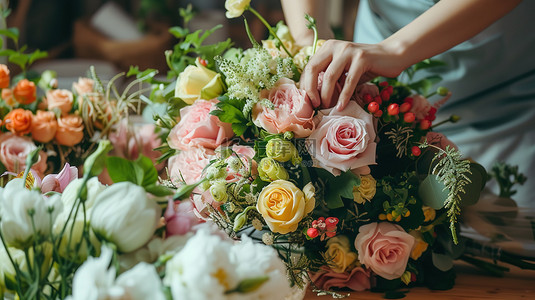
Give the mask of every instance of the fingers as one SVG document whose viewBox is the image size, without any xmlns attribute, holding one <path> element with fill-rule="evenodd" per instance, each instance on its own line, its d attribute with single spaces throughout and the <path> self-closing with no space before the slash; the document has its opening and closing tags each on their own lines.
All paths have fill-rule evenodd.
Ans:
<svg viewBox="0 0 535 300">
<path fill-rule="evenodd" d="M 340 94 L 336 108 L 338 111 L 342 111 L 346 107 L 350 100 L 350 99 L 354 92 L 358 83 L 359 83 L 360 79 L 364 72 L 363 64 L 358 61 L 353 61 L 348 71 L 343 88 Z"/>
<path fill-rule="evenodd" d="M 338 55 L 338 57 L 334 57 L 324 73 L 323 82 L 321 90 L 321 101 L 325 107 L 333 107 L 333 102 L 337 103 L 335 102 L 339 99 L 333 99 L 334 91 L 342 74 L 346 71 L 346 66 L 348 62 L 349 56 Z"/>
<path fill-rule="evenodd" d="M 328 67 L 332 60 L 332 50 L 327 43 L 315 54 L 312 57 L 306 66 L 302 74 L 300 81 L 300 88 L 306 91 L 314 107 L 319 107 L 321 104 L 321 99 L 320 94 L 318 91 L 318 75 Z"/>
</svg>

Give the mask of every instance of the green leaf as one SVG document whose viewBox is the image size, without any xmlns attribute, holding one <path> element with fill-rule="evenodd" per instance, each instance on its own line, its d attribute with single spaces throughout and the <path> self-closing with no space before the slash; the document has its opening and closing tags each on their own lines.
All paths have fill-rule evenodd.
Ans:
<svg viewBox="0 0 535 300">
<path fill-rule="evenodd" d="M 437 210 L 443 208 L 449 192 L 445 187 L 445 185 L 439 180 L 437 175 L 431 174 L 426 177 L 419 186 L 418 193 L 424 205 L 430 206 L 432 208 Z"/>
<path fill-rule="evenodd" d="M 29 55 L 28 64 L 30 65 L 34 62 L 39 59 L 45 58 L 49 55 L 48 54 L 46 51 L 35 50 L 37 51 L 35 51 Z"/>
<path fill-rule="evenodd" d="M 247 123 L 247 120 L 243 115 L 242 111 L 235 107 L 230 104 L 223 102 L 224 103 L 220 103 L 222 102 L 218 103 L 218 110 L 213 110 L 210 114 L 217 116 L 222 122 L 229 123 L 243 123 L 243 124 Z"/>
<path fill-rule="evenodd" d="M 115 183 L 127 181 L 134 183 L 137 183 L 137 178 L 134 165 L 134 162 L 128 160 L 120 157 L 113 156 L 109 156 L 106 160 L 106 164 L 109 175 L 113 182 Z"/>
<path fill-rule="evenodd" d="M 189 30 L 187 28 L 179 27 L 181 26 L 170 27 L 169 31 L 172 35 L 178 39 L 182 39 L 183 38 L 188 34 L 189 34 Z"/>
<path fill-rule="evenodd" d="M 16 44 L 17 42 L 18 44 L 19 32 L 18 28 L 12 27 L 13 28 L 4 29 L 0 29 L 0 34 L 4 35 L 9 38 L 13 40 Z"/>
<path fill-rule="evenodd" d="M 134 163 L 136 167 L 135 166 L 136 175 L 138 179 L 137 184 L 144 187 L 155 184 L 158 180 L 158 173 L 151 159 L 141 154 Z"/>
<path fill-rule="evenodd" d="M 360 185 L 360 178 L 349 170 L 340 174 L 331 184 L 332 190 L 339 191 L 340 196 L 345 197 L 343 198 L 353 199 L 353 188 Z"/>
<path fill-rule="evenodd" d="M 244 124 L 238 123 L 234 123 L 236 124 L 232 124 L 232 129 L 236 136 L 242 136 L 244 134 L 248 127 Z"/>
<path fill-rule="evenodd" d="M 0 50 L 0 56 L 8 56 L 12 55 L 17 52 L 11 49 L 3 49 L 5 50 Z"/>
<path fill-rule="evenodd" d="M 408 87 L 414 90 L 423 95 L 426 95 L 432 87 L 432 85 L 441 81 L 443 79 L 439 76 L 438 75 L 434 76 L 430 76 L 428 77 L 413 83 L 409 84 Z"/>
<path fill-rule="evenodd" d="M 161 197 L 172 195 L 174 193 L 173 190 L 170 189 L 164 186 L 155 184 L 152 184 L 144 187 L 146 192 L 153 194 L 154 196 Z"/>
<path fill-rule="evenodd" d="M 415 72 L 419 70 L 437 67 L 444 66 L 448 65 L 444 62 L 439 60 L 434 60 L 426 59 L 414 65 L 414 70 Z"/>
<path fill-rule="evenodd" d="M 26 66 L 28 62 L 28 56 L 17 52 L 15 52 L 9 56 L 8 61 L 18 65 L 21 69 L 25 69 Z"/>
</svg>

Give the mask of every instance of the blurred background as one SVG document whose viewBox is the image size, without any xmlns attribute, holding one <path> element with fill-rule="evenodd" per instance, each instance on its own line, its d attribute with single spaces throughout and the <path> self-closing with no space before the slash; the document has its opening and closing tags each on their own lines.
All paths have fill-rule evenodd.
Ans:
<svg viewBox="0 0 535 300">
<path fill-rule="evenodd" d="M 243 18 L 225 19 L 224 0 L 106 0 L 0 0 L 1 4 L 10 8 L 11 12 L 1 26 L 16 27 L 20 30 L 19 46 L 27 45 L 29 51 L 37 49 L 48 52 L 48 57 L 35 63 L 32 68 L 37 71 L 51 69 L 57 72 L 60 85 L 64 82 L 71 83 L 86 74 L 90 65 L 95 66 L 98 75 L 105 81 L 122 71 L 127 71 L 130 66 L 137 66 L 141 69 L 152 68 L 159 70 L 165 74 L 167 67 L 165 61 L 164 51 L 172 48 L 176 41 L 168 31 L 170 27 L 184 24 L 178 9 L 192 3 L 196 16 L 189 24 L 189 29 L 208 29 L 218 24 L 224 25 L 204 43 L 211 43 L 231 38 L 236 47 L 246 48 L 251 46 L 244 29 Z M 346 0 L 329 0 L 329 13 L 331 25 L 338 38 L 345 39 L 352 39 L 354 18 L 358 1 Z M 253 0 L 251 4 L 257 10 L 273 25 L 284 18 L 279 1 L 267 0 Z M 249 16 L 248 20 L 253 34 L 257 40 L 267 37 L 267 30 L 255 17 Z M 11 41 L 7 41 L 2 47 L 15 47 Z M 15 73 L 17 68 L 10 66 Z"/>
</svg>

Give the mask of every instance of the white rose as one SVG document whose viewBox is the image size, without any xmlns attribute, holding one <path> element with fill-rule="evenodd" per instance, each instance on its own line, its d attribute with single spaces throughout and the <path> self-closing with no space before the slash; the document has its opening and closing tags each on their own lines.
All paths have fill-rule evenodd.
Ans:
<svg viewBox="0 0 535 300">
<path fill-rule="evenodd" d="M 19 248 L 23 248 L 31 242 L 35 235 L 49 236 L 50 232 L 51 224 L 62 209 L 62 204 L 58 195 L 47 198 L 39 192 L 35 190 L 29 190 L 25 188 L 23 179 L 13 179 L 7 184 L 5 188 L 0 188 L 0 228 L 8 245 Z"/>
<path fill-rule="evenodd" d="M 161 290 L 161 282 L 154 266 L 144 263 L 140 263 L 130 270 L 122 274 L 115 278 L 116 271 L 113 267 L 108 268 L 111 262 L 113 251 L 109 248 L 103 246 L 100 258 L 90 258 L 76 271 L 73 281 L 73 295 L 67 298 L 74 300 L 107 299 L 118 299 L 141 300 L 149 299 L 164 300 L 165 298 Z"/>
<path fill-rule="evenodd" d="M 226 15 L 227 18 L 235 18 L 241 16 L 246 8 L 249 6 L 251 0 L 226 0 L 225 5 L 225 9 L 227 10 Z"/>
<path fill-rule="evenodd" d="M 99 182 L 97 177 L 93 177 L 86 182 L 87 193 L 87 197 L 84 204 L 87 211 L 95 204 L 95 200 L 99 193 L 103 191 L 106 187 Z M 76 202 L 77 198 L 76 198 L 83 182 L 83 179 L 79 178 L 81 179 L 76 179 L 70 182 L 63 192 L 61 196 L 62 201 L 66 207 L 72 207 Z"/>
<path fill-rule="evenodd" d="M 139 248 L 149 241 L 158 226 L 161 213 L 161 208 L 153 199 L 149 199 L 144 189 L 141 187 L 129 182 L 120 182 L 107 187 L 104 191 L 100 193 L 95 200 L 95 204 L 92 209 L 90 221 L 91 226 L 97 235 L 115 244 L 121 252 L 127 253 L 135 250 Z"/>
</svg>

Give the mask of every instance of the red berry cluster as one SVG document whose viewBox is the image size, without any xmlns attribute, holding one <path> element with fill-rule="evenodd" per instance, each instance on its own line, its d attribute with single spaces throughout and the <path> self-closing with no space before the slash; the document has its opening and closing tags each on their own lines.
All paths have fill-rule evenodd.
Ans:
<svg viewBox="0 0 535 300">
<path fill-rule="evenodd" d="M 330 238 L 336 235 L 337 226 L 339 219 L 335 217 L 329 217 L 325 219 L 323 216 L 312 222 L 311 227 L 307 231 L 307 235 L 312 239 L 316 238 L 316 237 L 320 236 L 320 240 L 323 241 L 326 237 Z"/>
</svg>

